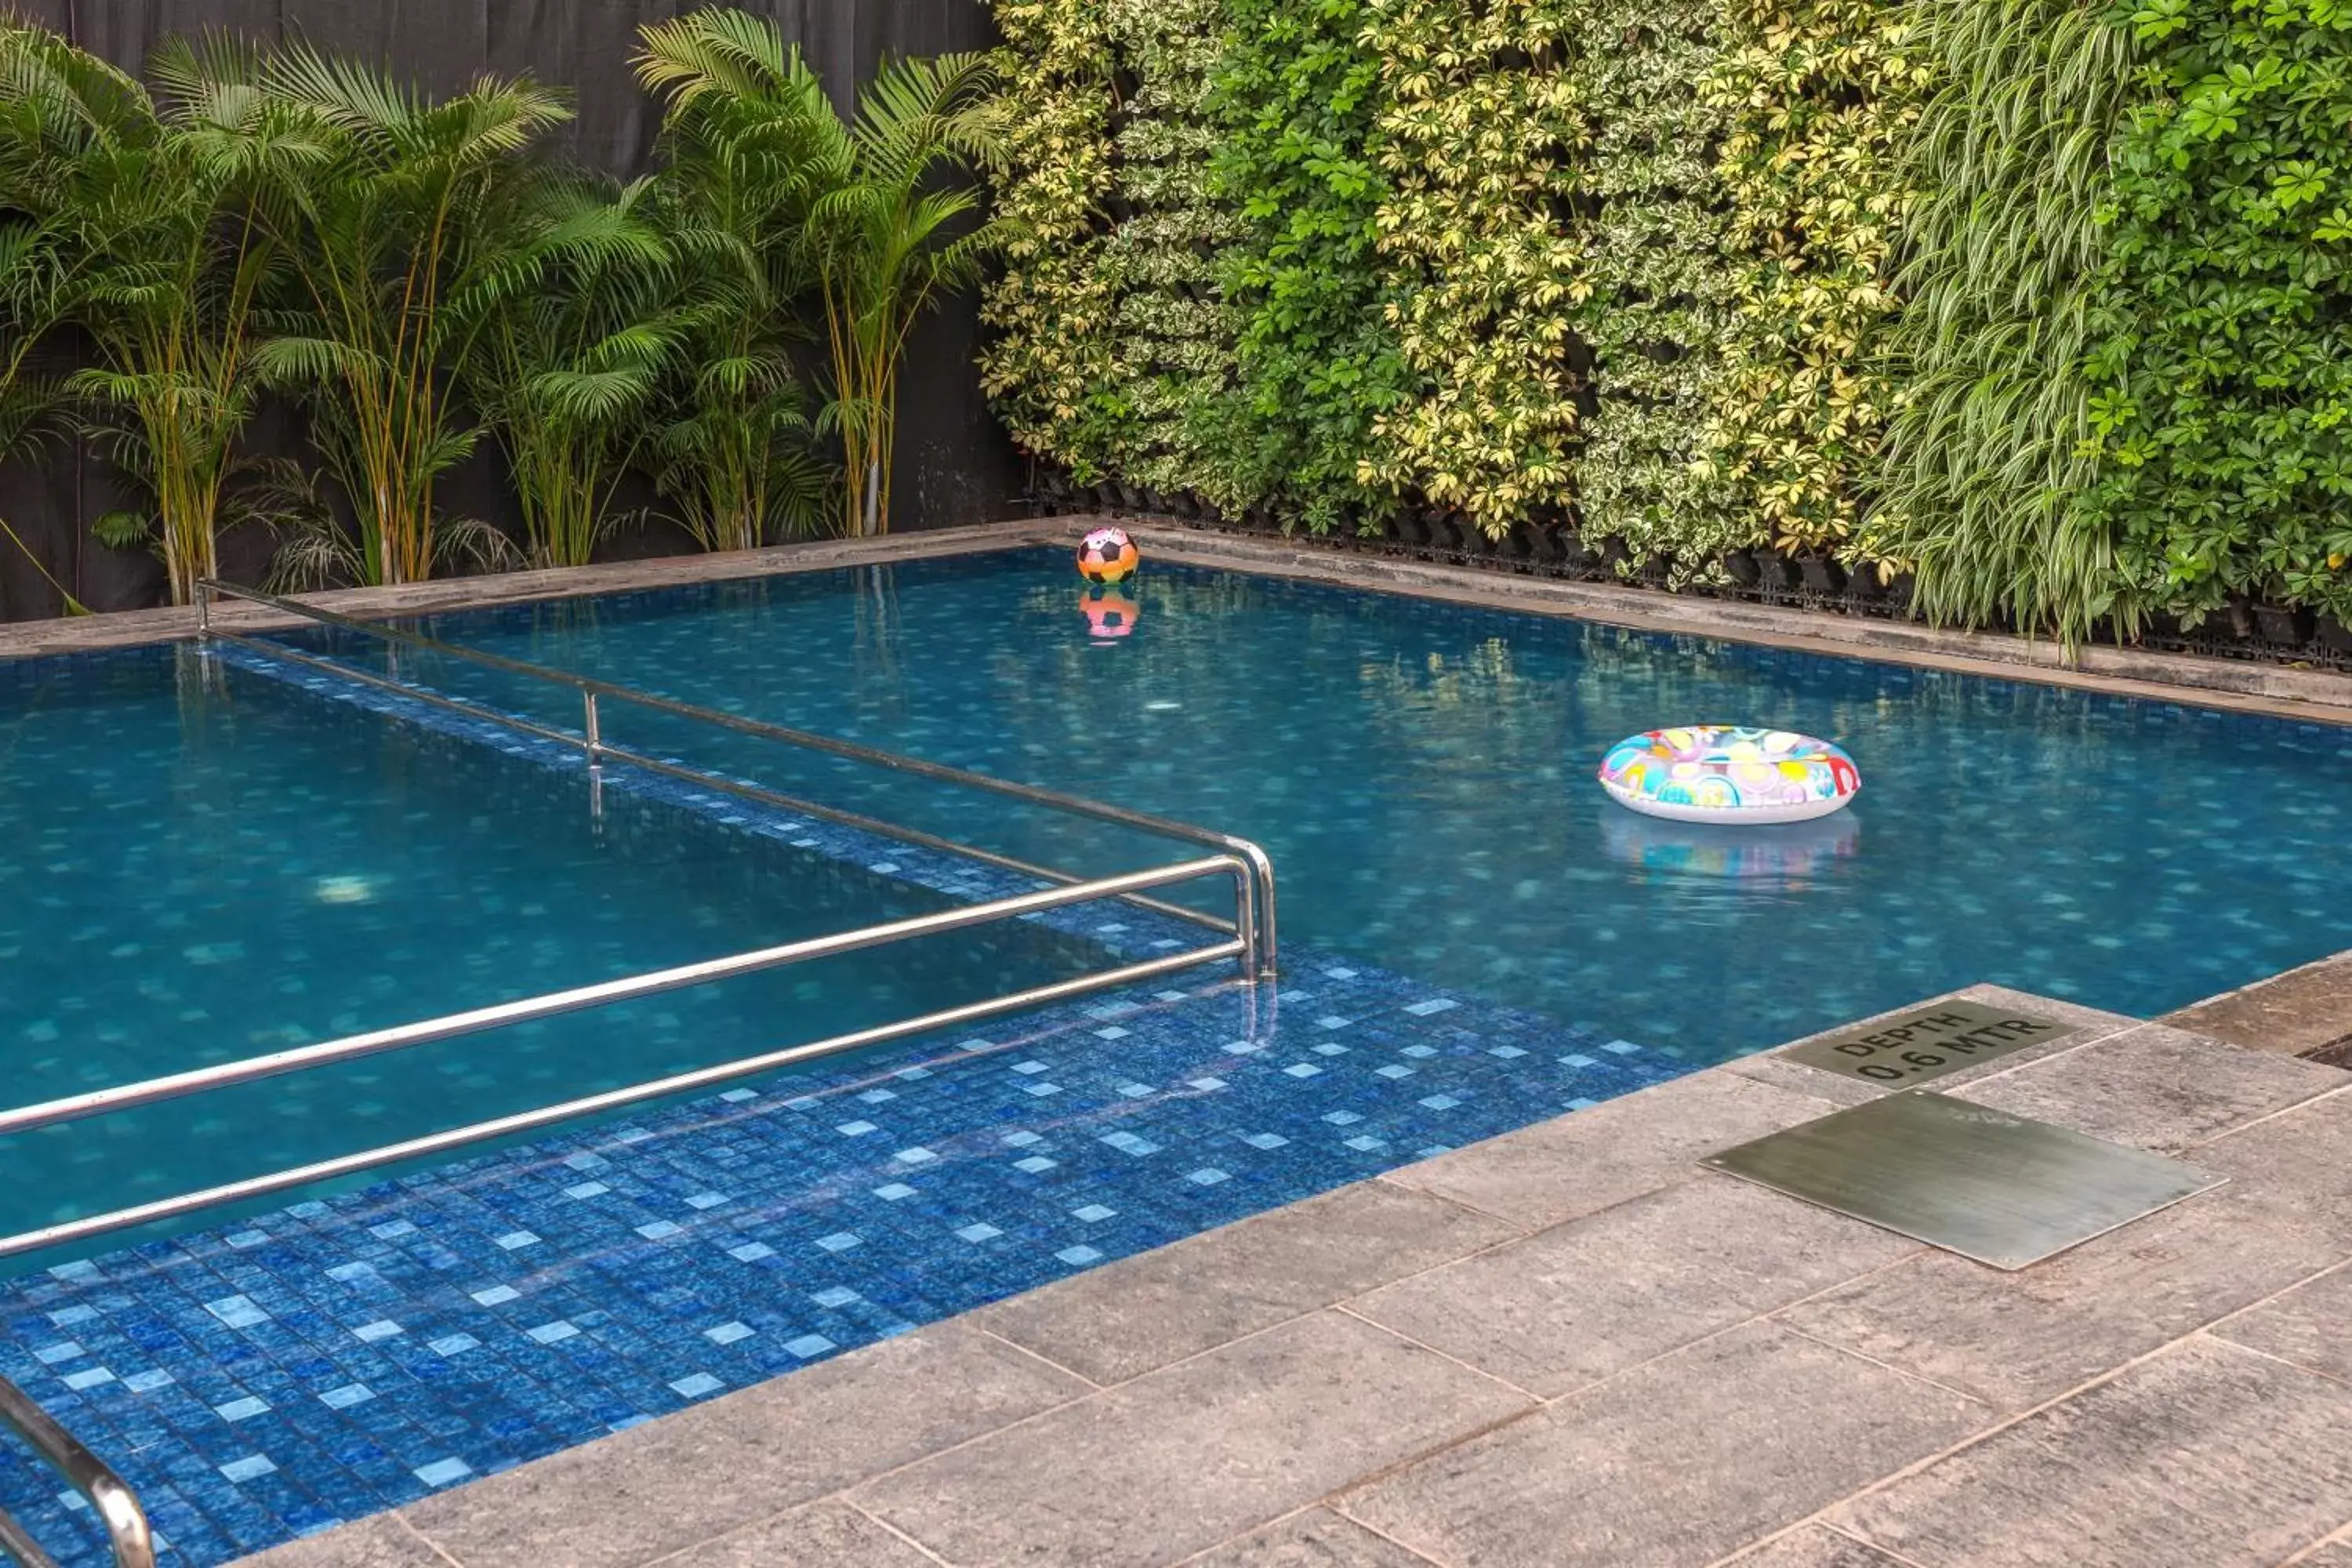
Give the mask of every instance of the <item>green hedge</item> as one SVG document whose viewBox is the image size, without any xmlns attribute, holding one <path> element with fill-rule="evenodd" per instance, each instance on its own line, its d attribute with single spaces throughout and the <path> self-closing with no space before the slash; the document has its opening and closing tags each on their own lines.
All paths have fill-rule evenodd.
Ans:
<svg viewBox="0 0 2352 1568">
<path fill-rule="evenodd" d="M 1060 141 L 1009 173 L 1003 200 L 1036 237 L 990 297 L 989 384 L 1023 445 L 1085 481 L 1108 478 L 1318 531 L 1378 529 L 1403 512 L 1448 513 L 1489 534 L 1564 520 L 1632 574 L 1654 564 L 1675 582 L 1719 576 L 1728 557 L 1759 548 L 1825 554 L 1887 578 L 1912 572 L 1927 614 L 2079 637 L 2263 600 L 2352 616 L 2344 426 L 2352 411 L 2352 300 L 2340 258 L 2352 242 L 2350 22 L 2326 0 L 2150 0 L 2116 8 L 2062 0 L 1001 0 L 1008 97 Z"/>
</svg>

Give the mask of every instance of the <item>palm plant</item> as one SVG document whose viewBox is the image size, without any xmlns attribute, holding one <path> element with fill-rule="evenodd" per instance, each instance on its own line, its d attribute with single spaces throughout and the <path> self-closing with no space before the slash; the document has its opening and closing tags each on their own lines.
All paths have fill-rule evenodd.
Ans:
<svg viewBox="0 0 2352 1568">
<path fill-rule="evenodd" d="M 571 244 L 536 288 L 500 298 L 475 339 L 466 372 L 473 401 L 508 455 L 531 561 L 539 565 L 583 565 L 612 521 L 613 491 L 644 441 L 647 415 L 662 387 L 664 374 L 689 323 L 673 299 L 674 255 L 647 217 L 648 181 L 615 189 L 607 182 L 580 175 L 549 180 L 530 221 L 546 231 L 573 236 L 596 233 L 598 244 Z"/>
<path fill-rule="evenodd" d="M 1939 81 L 1906 148 L 1909 187 L 1921 193 L 1899 288 L 1907 300 L 1893 334 L 1907 388 L 1889 423 L 1885 507 L 1869 544 L 1875 553 L 1917 563 L 1919 605 L 1933 618 L 1980 625 L 2005 612 L 2022 627 L 2080 641 L 2109 605 L 2117 570 L 2113 544 L 2077 503 L 2092 476 L 2086 358 L 2097 337 L 2092 306 L 2106 232 L 2100 209 L 2113 200 L 2110 147 L 2136 87 L 2131 22 L 2121 13 L 2072 0 L 1928 0 L 1916 10 Z"/>
<path fill-rule="evenodd" d="M 253 93 L 226 89 L 246 52 L 228 41 L 163 45 L 150 64 L 162 90 L 160 102 L 132 79 L 41 29 L 20 28 L 0 40 L 8 62 L 0 80 L 10 132 L 0 142 L 15 186 L 41 191 L 64 227 L 68 263 L 58 276 L 59 308 L 87 332 L 98 359 L 68 383 L 79 396 L 129 421 L 113 450 L 152 494 L 155 510 L 106 533 L 110 543 L 155 537 L 173 603 L 188 603 L 197 581 L 215 573 L 222 491 L 257 392 L 251 327 L 275 251 L 255 219 L 259 173 L 269 163 L 306 156 L 317 145 Z"/>
<path fill-rule="evenodd" d="M 59 431 L 64 390 L 42 363 L 44 349 L 67 320 L 76 251 L 68 161 L 58 156 L 55 142 L 72 109 L 87 100 L 104 105 L 137 88 L 87 57 L 57 58 L 68 46 L 54 32 L 13 17 L 0 16 L 0 458 L 29 457 Z M 0 519 L 0 534 L 51 584 L 68 615 L 89 613 L 9 523 Z M 53 68 L 61 63 L 68 72 L 61 81 Z"/>
<path fill-rule="evenodd" d="M 975 220 L 983 202 L 976 188 L 947 183 L 956 174 L 1002 161 L 1003 106 L 991 98 L 988 59 L 972 53 L 887 64 L 861 95 L 854 124 L 840 119 L 815 77 L 773 23 L 736 11 L 707 10 L 641 29 L 638 78 L 667 104 L 665 132 L 682 181 L 719 169 L 730 179 L 756 172 L 775 199 L 751 241 L 771 278 L 812 283 L 824 317 L 834 393 L 824 418 L 839 434 L 845 458 L 843 531 L 867 535 L 887 531 L 899 366 L 912 325 L 942 296 L 976 279 L 983 261 L 1009 235 L 1002 220 Z"/>
<path fill-rule="evenodd" d="M 677 250 L 685 338 L 655 442 L 656 481 L 697 540 L 708 550 L 751 549 L 777 534 L 810 531 L 819 520 L 832 477 L 812 449 L 815 435 L 798 358 L 814 285 L 801 240 L 813 202 L 822 89 L 807 73 L 788 69 L 773 81 L 754 68 L 725 78 L 727 87 L 670 108 L 662 141 L 669 161 L 656 180 L 661 228 Z M 813 94 L 818 102 L 785 101 L 787 94 Z"/>
<path fill-rule="evenodd" d="M 500 305 L 535 289 L 568 250 L 610 240 L 611 219 L 551 224 L 531 221 L 529 194 L 542 172 L 530 156 L 541 134 L 569 116 L 557 96 L 526 79 L 483 79 L 460 94 L 436 101 L 377 72 L 295 45 L 268 57 L 220 90 L 258 92 L 319 140 L 319 155 L 278 164 L 261 211 L 269 234 L 286 255 L 292 300 L 255 357 L 268 375 L 307 395 L 319 440 L 347 494 L 358 531 L 346 558 L 368 584 L 420 581 L 450 554 L 494 555 L 504 542 L 487 523 L 441 518 L 435 507 L 436 479 L 472 452 L 481 433 L 461 417 L 462 374 L 472 342 Z M 315 541 L 308 552 L 323 560 L 337 552 Z"/>
</svg>

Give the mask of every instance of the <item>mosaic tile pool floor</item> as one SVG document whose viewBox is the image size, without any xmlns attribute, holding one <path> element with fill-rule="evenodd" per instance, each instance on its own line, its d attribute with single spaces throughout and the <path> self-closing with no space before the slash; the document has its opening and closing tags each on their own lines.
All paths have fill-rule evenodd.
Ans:
<svg viewBox="0 0 2352 1568">
<path fill-rule="evenodd" d="M 175 1564 L 213 1564 L 508 1467 L 1078 1270 L 1674 1076 L 1694 1065 L 1668 1053 L 1466 999 L 1338 957 L 1291 951 L 1278 994 L 1215 976 L 1003 1021 L 982 1039 L 906 1043 L 223 1226 L 69 1263 L 0 1286 L 0 1371 L 31 1392 L 138 1488 Z M 615 787 L 662 787 L 745 831 L 783 834 L 971 898 L 1005 890 L 997 874 L 867 839 L 773 816 L 668 782 L 616 777 Z M 94 1526 L 53 1476 L 14 1455 L 0 1464 L 0 1501 L 75 1565 L 104 1562 Z M 1108 949 L 1144 952 L 1179 939 L 1126 910 L 1066 912 Z M 530 760 L 578 765 L 566 752 L 518 746 L 511 731 L 436 715 L 432 721 Z M 320 694 L 394 710 L 398 700 L 341 689 Z"/>
</svg>

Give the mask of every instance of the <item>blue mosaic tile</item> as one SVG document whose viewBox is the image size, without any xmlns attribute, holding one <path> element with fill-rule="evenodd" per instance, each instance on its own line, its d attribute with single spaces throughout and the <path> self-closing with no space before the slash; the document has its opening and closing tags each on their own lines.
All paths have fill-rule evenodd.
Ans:
<svg viewBox="0 0 2352 1568">
<path fill-rule="evenodd" d="M 1359 961 L 1287 950 L 1278 996 L 1202 971 L 1188 981 L 994 1022 L 983 1037 L 896 1044 L 256 1217 L 56 1267 L 0 1286 L 0 1366 L 124 1472 L 148 1503 L 173 1564 L 212 1564 L 420 1497 L 1114 1259 L 1673 1076 L 1688 1065 L 1667 1054 L 1446 994 Z M 998 897 L 1037 885 L 934 853 L 746 808 L 741 801 L 615 769 L 608 787 L 638 790 L 960 898 Z M 0 1498 L 76 1568 L 100 1561 L 86 1517 L 74 1519 L 44 1471 L 0 1455 Z M 1148 911 L 1114 921 L 1077 908 L 1049 919 L 1112 952 L 1147 952 L 1180 940 Z M 431 723 L 539 765 L 577 768 L 576 753 L 437 712 Z M 414 722 L 417 706 L 304 673 L 299 682 Z"/>
<path fill-rule="evenodd" d="M 332 1520 L 361 1516 L 1137 1251 L 1390 1169 L 1406 1160 L 1672 1077 L 1682 1064 L 1647 1052 L 1611 1053 L 1548 1022 L 1475 1005 L 1416 1016 L 1426 988 L 1352 963 L 1349 980 L 1318 979 L 1318 996 L 1274 1005 L 1227 981 L 1133 994 L 1123 1039 L 1102 1041 L 1097 1019 L 1076 1006 L 1002 1022 L 989 1037 L 944 1046 L 905 1043 L 677 1106 L 194 1235 L 57 1267 L 0 1290 L 0 1368 L 116 1462 L 158 1510 L 174 1563 L 216 1563 Z M 36 1470 L 0 1466 L 0 1500 L 58 1541 L 88 1540 Z M 1287 1070 L 1322 1037 L 1323 1005 L 1340 1001 L 1365 1033 L 1360 1047 L 1304 1079 Z M 845 1106 L 857 1106 L 886 1137 L 841 1138 Z M 571 1198 L 584 1155 L 606 1191 L 593 1203 Z M 1416 1077 L 1400 1083 L 1377 1071 L 1416 1047 Z M 1044 1102 L 1021 1089 L 1046 1073 L 1064 1093 Z M 67 1379 L 101 1366 L 111 1379 L 77 1389 Z"/>
</svg>

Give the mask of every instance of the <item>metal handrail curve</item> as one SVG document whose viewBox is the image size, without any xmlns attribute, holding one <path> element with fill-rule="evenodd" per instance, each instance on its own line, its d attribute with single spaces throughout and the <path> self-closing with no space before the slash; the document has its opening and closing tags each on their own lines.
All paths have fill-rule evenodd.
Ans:
<svg viewBox="0 0 2352 1568">
<path fill-rule="evenodd" d="M 583 698 L 585 721 L 581 738 L 523 721 L 523 726 L 583 749 L 591 758 L 619 755 L 602 740 L 599 701 L 614 700 L 839 757 L 970 788 L 1237 855 L 1249 866 L 1255 942 L 1244 967 L 1254 976 L 1271 976 L 1276 968 L 1276 890 L 1272 860 L 1255 842 L 1202 827 L 1059 791 L 989 775 L 684 702 L 597 679 L 446 642 L 400 627 L 345 616 L 302 602 L 207 578 L 198 581 L 196 599 L 200 638 L 223 637 L 251 643 L 212 626 L 211 596 L 216 595 L 255 603 L 293 616 L 420 648 L 508 673 L 571 688 Z M 491 708 L 466 705 L 467 711 L 501 721 L 513 721 Z M 264 644 L 270 654 L 290 651 Z"/>
<path fill-rule="evenodd" d="M 29 1395 L 11 1381 L 0 1377 L 0 1419 L 89 1501 L 108 1538 L 116 1568 L 153 1568 L 155 1554 L 152 1529 L 133 1489 L 108 1465 L 89 1450 Z M 0 1510 L 0 1546 L 27 1568 L 58 1568 L 56 1563 L 14 1517 Z"/>
</svg>

